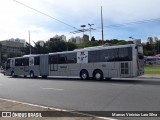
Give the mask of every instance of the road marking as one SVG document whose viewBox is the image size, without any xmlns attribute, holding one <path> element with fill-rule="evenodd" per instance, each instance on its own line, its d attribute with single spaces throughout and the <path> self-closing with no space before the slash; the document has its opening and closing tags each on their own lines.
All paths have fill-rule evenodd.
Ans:
<svg viewBox="0 0 160 120">
<path fill-rule="evenodd" d="M 52 88 L 45 88 L 41 87 L 41 89 L 46 90 L 52 90 L 63 91 L 64 89 Z"/>
<path fill-rule="evenodd" d="M 133 85 L 128 85 L 116 84 L 111 84 L 114 86 L 124 86 L 129 87 L 127 86 L 131 86 Z"/>
<path fill-rule="evenodd" d="M 41 107 L 39 108 L 49 109 L 57 111 L 62 111 L 71 113 L 75 113 L 80 115 L 84 115 L 89 117 L 93 117 L 106 120 L 119 120 L 117 119 L 106 117 L 101 117 L 93 115 L 81 113 L 82 112 L 77 112 L 69 110 L 56 108 L 43 106 L 41 105 L 34 104 L 22 102 L 17 101 L 13 100 L 6 99 L 2 98 L 0 98 L 0 100 L 7 101 L 7 102 L 11 102 L 20 104 L 27 105 L 35 107 Z"/>
</svg>

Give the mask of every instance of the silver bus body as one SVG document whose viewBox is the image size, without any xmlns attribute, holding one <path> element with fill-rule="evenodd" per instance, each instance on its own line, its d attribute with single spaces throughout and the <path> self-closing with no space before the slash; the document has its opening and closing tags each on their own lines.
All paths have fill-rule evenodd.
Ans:
<svg viewBox="0 0 160 120">
<path fill-rule="evenodd" d="M 113 78 L 134 77 L 139 76 L 144 74 L 144 66 L 143 49 L 141 45 L 133 44 L 129 44 L 131 45 L 109 46 L 101 46 L 88 48 L 73 50 L 75 51 L 67 51 L 63 52 L 51 53 L 43 55 L 33 55 L 21 57 L 20 58 L 24 58 L 29 59 L 29 64 L 25 66 L 24 62 L 21 66 L 16 66 L 16 60 L 19 59 L 19 58 L 12 58 L 8 59 L 8 69 L 6 70 L 6 74 L 9 75 L 15 76 L 22 75 L 26 76 L 30 75 L 30 77 L 37 76 L 47 77 L 48 76 L 68 76 L 81 77 L 81 79 L 85 79 L 92 78 L 99 80 L 99 79 L 108 78 Z M 30 64 L 30 61 L 33 59 L 34 62 L 35 57 L 39 57 L 39 64 Z"/>
</svg>

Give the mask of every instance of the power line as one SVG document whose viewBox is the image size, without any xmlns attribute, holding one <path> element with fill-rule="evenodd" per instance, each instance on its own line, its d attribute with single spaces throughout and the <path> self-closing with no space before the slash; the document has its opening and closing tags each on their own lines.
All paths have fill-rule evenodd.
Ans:
<svg viewBox="0 0 160 120">
<path fill-rule="evenodd" d="M 129 22 L 120 24 L 116 24 L 105 26 L 104 27 L 104 28 L 108 28 L 121 27 L 125 25 L 126 25 L 141 24 L 149 22 L 160 21 L 160 18 L 155 18 L 157 19 L 150 19 L 146 20 L 138 21 Z M 38 10 L 31 7 L 27 5 L 16 0 L 13 0 L 13 1 L 22 5 L 26 7 L 39 13 L 46 16 L 59 22 L 72 28 L 79 30 L 79 29 L 69 24 L 62 21 L 47 14 Z M 100 29 L 102 27 L 96 27 L 96 29 Z"/>
<path fill-rule="evenodd" d="M 15 2 L 20 4 L 24 6 L 37 12 L 48 17 L 57 21 L 61 23 L 66 25 L 75 29 L 77 29 L 77 28 L 69 24 L 57 19 L 58 18 L 55 18 L 45 13 L 31 7 L 16 0 L 12 0 Z"/>
<path fill-rule="evenodd" d="M 130 25 L 137 24 L 141 24 L 151 22 L 160 21 L 160 18 L 155 18 L 157 19 L 151 19 L 138 21 L 129 22 L 120 24 L 116 24 L 105 26 L 103 27 L 108 28 L 121 27 L 125 25 Z M 97 27 L 97 30 L 99 28 L 100 30 L 100 27 Z"/>
</svg>

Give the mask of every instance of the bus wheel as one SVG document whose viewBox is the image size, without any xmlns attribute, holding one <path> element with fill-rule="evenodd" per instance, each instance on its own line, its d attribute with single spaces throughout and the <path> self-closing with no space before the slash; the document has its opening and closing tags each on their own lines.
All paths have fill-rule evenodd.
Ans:
<svg viewBox="0 0 160 120">
<path fill-rule="evenodd" d="M 47 76 L 42 76 L 42 78 L 47 78 Z"/>
<path fill-rule="evenodd" d="M 88 71 L 86 70 L 82 70 L 80 74 L 80 78 L 83 80 L 87 80 L 89 77 Z"/>
<path fill-rule="evenodd" d="M 13 77 L 15 77 L 15 74 L 13 70 L 11 73 L 12 78 Z"/>
<path fill-rule="evenodd" d="M 93 75 L 94 79 L 97 80 L 103 80 L 103 72 L 100 70 L 96 70 Z"/>
<path fill-rule="evenodd" d="M 32 70 L 30 73 L 30 77 L 33 78 L 34 78 L 34 72 Z"/>
</svg>

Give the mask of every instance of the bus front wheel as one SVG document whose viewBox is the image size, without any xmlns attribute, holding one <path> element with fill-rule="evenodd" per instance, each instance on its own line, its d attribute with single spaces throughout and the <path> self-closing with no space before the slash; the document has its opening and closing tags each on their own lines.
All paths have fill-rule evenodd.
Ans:
<svg viewBox="0 0 160 120">
<path fill-rule="evenodd" d="M 87 80 L 89 77 L 88 71 L 86 70 L 82 70 L 80 74 L 81 79 L 83 80 Z"/>
<path fill-rule="evenodd" d="M 97 80 L 103 80 L 103 72 L 100 70 L 96 70 L 93 75 L 94 79 Z"/>
</svg>

